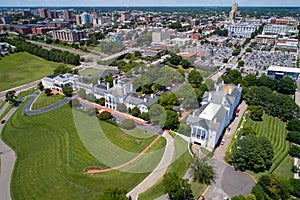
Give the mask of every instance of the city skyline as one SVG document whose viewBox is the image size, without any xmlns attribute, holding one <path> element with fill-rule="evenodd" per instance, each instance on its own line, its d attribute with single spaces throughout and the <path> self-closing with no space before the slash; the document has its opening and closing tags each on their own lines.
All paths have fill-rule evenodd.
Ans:
<svg viewBox="0 0 300 200">
<path fill-rule="evenodd" d="M 70 7 L 75 6 L 100 6 L 98 7 L 105 6 L 230 6 L 235 2 L 239 4 L 239 6 L 266 6 L 270 7 L 275 6 L 283 6 L 287 7 L 288 6 L 295 7 L 300 6 L 300 2 L 295 0 L 288 0 L 283 3 L 283 1 L 275 0 L 260 1 L 256 0 L 250 2 L 245 0 L 234 1 L 232 0 L 216 0 L 210 1 L 198 0 L 192 0 L 188 2 L 181 0 L 155 0 L 151 1 L 141 0 L 132 0 L 128 1 L 122 0 L 113 0 L 109 1 L 105 0 L 64 0 L 66 1 L 58 0 L 48 0 L 44 1 L 30 0 L 13 0 L 0 3 L 0 6 L 5 7 L 3 6 L 17 7 L 40 6 L 66 6 Z"/>
</svg>

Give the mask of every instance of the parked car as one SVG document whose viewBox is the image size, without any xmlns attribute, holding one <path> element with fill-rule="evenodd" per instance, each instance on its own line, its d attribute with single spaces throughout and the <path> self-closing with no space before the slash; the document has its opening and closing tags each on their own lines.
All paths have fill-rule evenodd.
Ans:
<svg viewBox="0 0 300 200">
<path fill-rule="evenodd" d="M 4 124 L 6 121 L 7 120 L 3 120 L 2 119 L 1 124 Z"/>
</svg>

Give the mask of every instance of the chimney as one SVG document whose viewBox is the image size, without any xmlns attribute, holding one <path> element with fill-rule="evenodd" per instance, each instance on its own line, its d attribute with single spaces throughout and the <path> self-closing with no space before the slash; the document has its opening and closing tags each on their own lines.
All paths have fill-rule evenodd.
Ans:
<svg viewBox="0 0 300 200">
<path fill-rule="evenodd" d="M 222 81 L 222 85 L 224 85 L 224 81 Z"/>
<path fill-rule="evenodd" d="M 99 86 L 101 83 L 101 81 L 100 80 L 97 81 L 98 83 Z"/>
<path fill-rule="evenodd" d="M 114 78 L 113 83 L 113 87 L 116 87 L 116 80 Z"/>
<path fill-rule="evenodd" d="M 151 94 L 151 98 L 154 98 L 154 94 Z"/>
<path fill-rule="evenodd" d="M 216 116 L 213 120 L 214 123 L 217 123 L 217 118 Z"/>
<path fill-rule="evenodd" d="M 216 90 L 217 91 L 219 91 L 219 85 L 217 85 Z"/>
<path fill-rule="evenodd" d="M 148 102 L 147 98 L 144 98 L 144 102 Z"/>
<path fill-rule="evenodd" d="M 123 88 L 124 92 L 124 95 L 127 95 L 126 87 Z"/>
<path fill-rule="evenodd" d="M 90 87 L 93 87 L 93 83 L 92 84 L 91 82 Z"/>
<path fill-rule="evenodd" d="M 232 93 L 232 89 L 230 87 L 229 91 L 229 95 L 233 94 Z"/>
<path fill-rule="evenodd" d="M 222 105 L 224 105 L 226 100 L 226 99 L 225 95 L 222 99 Z"/>
<path fill-rule="evenodd" d="M 238 84 L 238 88 L 240 88 L 240 84 Z"/>
<path fill-rule="evenodd" d="M 107 90 L 109 90 L 109 82 L 107 82 L 106 86 L 107 84 Z"/>
</svg>

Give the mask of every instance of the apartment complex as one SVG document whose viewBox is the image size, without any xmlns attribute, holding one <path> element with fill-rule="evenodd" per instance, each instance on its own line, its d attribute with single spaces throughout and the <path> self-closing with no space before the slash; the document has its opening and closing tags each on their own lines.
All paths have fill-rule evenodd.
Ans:
<svg viewBox="0 0 300 200">
<path fill-rule="evenodd" d="M 77 42 L 83 39 L 87 38 L 87 32 L 84 30 L 80 31 L 74 30 L 56 30 L 52 32 L 53 38 L 54 40 L 57 39 L 64 41 L 71 42 Z"/>
<path fill-rule="evenodd" d="M 251 38 L 251 34 L 257 30 L 258 30 L 261 25 L 262 24 L 234 24 L 232 25 L 228 25 L 227 27 L 229 36 L 233 37 L 234 36 L 238 37 Z"/>
</svg>

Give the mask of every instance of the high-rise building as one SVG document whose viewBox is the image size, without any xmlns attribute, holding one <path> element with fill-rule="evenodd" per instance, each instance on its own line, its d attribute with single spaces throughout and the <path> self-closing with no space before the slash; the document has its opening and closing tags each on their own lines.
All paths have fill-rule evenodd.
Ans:
<svg viewBox="0 0 300 200">
<path fill-rule="evenodd" d="M 82 21 L 81 23 L 81 16 L 80 15 L 76 15 L 76 23 L 77 25 L 81 25 Z"/>
<path fill-rule="evenodd" d="M 86 12 L 85 11 L 82 15 L 81 13 L 81 23 L 84 24 L 88 23 L 92 23 L 93 18 L 92 15 Z"/>
<path fill-rule="evenodd" d="M 56 11 L 52 11 L 48 10 L 47 13 L 47 18 L 53 19 L 57 18 L 57 14 Z"/>
<path fill-rule="evenodd" d="M 152 42 L 155 43 L 160 43 L 168 39 L 170 39 L 170 34 L 171 36 L 170 32 L 166 31 L 156 31 L 158 32 L 153 32 L 152 35 Z"/>
<path fill-rule="evenodd" d="M 5 16 L 1 17 L 1 20 L 3 24 L 10 24 L 12 22 L 12 18 L 9 16 Z"/>
<path fill-rule="evenodd" d="M 129 11 L 125 11 L 121 13 L 121 21 L 124 21 L 122 22 L 127 21 L 129 20 L 131 16 Z"/>
<path fill-rule="evenodd" d="M 63 13 L 63 17 L 67 20 L 71 20 L 72 19 L 72 15 L 70 11 L 68 10 L 64 10 Z"/>
<path fill-rule="evenodd" d="M 30 16 L 31 13 L 30 10 L 23 10 L 22 12 L 22 16 Z"/>
<path fill-rule="evenodd" d="M 39 8 L 41 9 L 38 9 L 39 13 L 39 16 L 42 18 L 48 18 L 47 9 L 43 8 Z"/>
<path fill-rule="evenodd" d="M 236 3 L 235 2 L 232 6 L 232 7 L 229 17 L 231 22 L 235 22 L 236 21 L 236 17 L 238 8 L 238 4 Z"/>
</svg>

